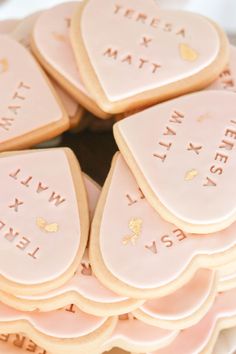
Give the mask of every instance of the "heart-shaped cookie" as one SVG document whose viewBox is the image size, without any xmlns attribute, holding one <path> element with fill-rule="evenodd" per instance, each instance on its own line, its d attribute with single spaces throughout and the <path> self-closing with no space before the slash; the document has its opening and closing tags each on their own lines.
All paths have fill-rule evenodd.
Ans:
<svg viewBox="0 0 236 354">
<path fill-rule="evenodd" d="M 203 234 L 215 232 L 231 225 L 236 220 L 236 188 L 234 183 L 236 176 L 236 117 L 235 94 L 227 91 L 204 91 L 197 93 L 191 94 L 153 107 L 115 124 L 114 134 L 119 147 L 147 199 L 163 218 L 173 223 L 187 232 Z"/>
<path fill-rule="evenodd" d="M 84 113 L 84 109 L 64 90 L 57 84 L 57 82 L 51 79 L 51 83 L 52 83 L 70 119 L 70 127 L 73 128 L 77 126 L 80 122 Z M 21 21 L 11 33 L 11 36 L 25 47 L 30 51 L 31 50 L 30 46 L 30 42 L 31 36 L 35 23 L 39 16 L 40 16 L 41 12 L 37 12 L 28 16 Z"/>
<path fill-rule="evenodd" d="M 82 6 L 82 2 L 72 2 L 61 4 L 43 12 L 36 21 L 32 34 L 32 49 L 42 65 L 58 83 L 76 99 L 84 107 L 95 115 L 101 118 L 108 118 L 110 115 L 102 111 L 95 102 L 90 94 L 85 87 L 81 79 L 70 42 L 69 33 L 71 18 L 75 10 L 76 6 Z"/>
<path fill-rule="evenodd" d="M 77 354 L 78 352 L 85 353 L 96 352 L 97 347 L 101 347 L 104 342 L 110 338 L 115 328 L 117 321 L 117 317 L 98 317 L 82 312 L 75 305 L 70 305 L 65 308 L 47 313 L 34 312 L 32 313 L 18 311 L 0 303 L 0 331 L 8 333 L 23 332 L 37 344 L 52 353 L 64 354 L 66 353 Z"/>
<path fill-rule="evenodd" d="M 22 46 L 8 36 L 0 35 L 0 89 L 2 93 L 0 99 L 0 151 L 25 148 L 41 142 L 45 141 L 58 135 L 69 128 L 69 120 L 63 107 L 57 97 L 51 85 L 35 60 L 29 52 Z"/>
<path fill-rule="evenodd" d="M 121 154 L 117 154 L 113 162 L 111 170 L 106 181 L 99 200 L 92 226 L 90 242 L 90 259 L 94 273 L 106 286 L 115 292 L 131 298 L 149 299 L 165 296 L 174 292 L 192 279 L 196 271 L 202 268 L 211 269 L 228 263 L 236 257 L 236 250 L 235 223 L 225 230 L 214 234 L 204 235 L 204 237 L 188 234 L 172 224 L 167 222 L 153 209 L 145 198 L 135 179 L 124 160 Z"/>
<path fill-rule="evenodd" d="M 228 66 L 226 67 L 220 75 L 218 79 L 211 84 L 208 88 L 208 89 L 215 90 L 215 89 L 220 90 L 226 90 L 231 91 L 236 93 L 236 47 L 232 45 L 230 47 L 230 58 Z"/>
<path fill-rule="evenodd" d="M 226 328 L 234 327 L 236 324 L 236 301 L 235 303 L 236 290 L 232 290 L 227 292 L 219 294 L 212 308 L 208 313 L 198 324 L 180 332 L 176 339 L 167 347 L 149 354 L 174 354 L 178 353 L 191 354 L 197 354 L 201 353 L 203 354 L 216 353 L 212 351 L 219 335 L 220 331 Z"/>
<path fill-rule="evenodd" d="M 214 302 L 218 287 L 218 279 L 214 271 L 208 270 L 200 269 L 186 285 L 170 294 L 169 296 L 158 298 L 147 301 L 138 309 L 133 312 L 134 316 L 148 324 L 171 330 L 188 328 L 200 321 L 209 310 Z"/>
<path fill-rule="evenodd" d="M 87 199 L 81 171 L 77 160 L 70 149 L 52 149 L 50 150 L 35 150 L 18 153 L 9 153 L 0 155 L 0 175 L 2 190 L 1 196 L 0 241 L 0 278 L 1 290 L 17 295 L 30 295 L 42 293 L 55 289 L 68 281 L 79 267 L 87 242 L 89 225 Z"/>
<path fill-rule="evenodd" d="M 179 331 L 172 331 L 163 329 L 153 326 L 144 323 L 133 316 L 132 314 L 128 313 L 120 316 L 115 328 L 112 334 L 108 339 L 104 341 L 101 351 L 108 350 L 112 348 L 117 347 L 129 351 L 137 353 L 138 352 L 145 352 L 152 349 L 149 348 L 163 348 L 167 346 L 175 340 L 178 335 Z"/>
<path fill-rule="evenodd" d="M 203 88 L 215 80 L 226 65 L 229 58 L 228 41 L 223 31 L 207 19 L 197 14 L 181 11 L 163 10 L 159 8 L 154 0 L 122 0 L 118 1 L 94 0 L 86 0 L 78 9 L 72 21 L 71 38 L 73 47 L 84 83 L 102 109 L 107 112 L 114 113 L 119 113 L 147 106 L 176 96 Z"/>
</svg>

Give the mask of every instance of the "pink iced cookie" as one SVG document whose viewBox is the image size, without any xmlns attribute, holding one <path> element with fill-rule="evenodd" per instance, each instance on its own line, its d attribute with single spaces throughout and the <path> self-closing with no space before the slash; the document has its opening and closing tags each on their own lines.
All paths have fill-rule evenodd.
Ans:
<svg viewBox="0 0 236 354">
<path fill-rule="evenodd" d="M 219 277 L 218 291 L 225 291 L 229 290 L 234 289 L 236 288 L 236 263 L 235 258 L 233 261 L 223 266 L 222 266 L 218 269 Z"/>
<path fill-rule="evenodd" d="M 35 343 L 31 340 L 22 334 L 0 334 L 0 354 L 27 354 L 31 353 L 40 354 L 48 354 L 50 353 L 41 348 Z"/>
<path fill-rule="evenodd" d="M 223 31 L 209 20 L 197 14 L 181 11 L 161 10 L 154 0 L 110 0 L 85 0 L 83 6 L 78 6 L 77 12 L 73 18 L 71 30 L 72 43 L 84 83 L 102 109 L 107 112 L 114 113 L 125 112 L 162 101 L 178 95 L 204 88 L 217 78 L 226 65 L 229 57 L 228 41 Z"/>
<path fill-rule="evenodd" d="M 118 347 L 128 351 L 135 352 L 145 352 L 151 348 L 162 348 L 168 346 L 178 335 L 179 331 L 171 331 L 163 329 L 148 325 L 137 319 L 130 314 L 125 314 L 127 315 L 120 316 L 117 324 L 110 338 L 106 340 L 102 346 L 103 350 L 108 350 L 114 347 Z"/>
<path fill-rule="evenodd" d="M 12 149 L 25 148 L 57 136 L 69 127 L 69 121 L 66 113 L 55 95 L 52 87 L 37 63 L 30 53 L 18 43 L 8 36 L 0 35 L 0 90 L 2 93 L 0 99 L 0 151 L 4 151 Z"/>
<path fill-rule="evenodd" d="M 101 110 L 94 101 L 82 82 L 76 63 L 70 42 L 69 33 L 71 18 L 75 10 L 76 6 L 81 6 L 81 2 L 70 2 L 68 3 L 64 3 L 43 12 L 39 17 L 34 27 L 33 34 L 32 49 L 40 61 L 43 66 L 65 90 L 69 92 L 81 105 L 94 114 L 102 118 L 106 118 L 110 116 Z"/>
<path fill-rule="evenodd" d="M 219 231 L 231 225 L 236 220 L 236 186 L 234 182 L 236 177 L 236 116 L 235 93 L 223 91 L 203 91 L 189 95 L 158 105 L 128 118 L 116 124 L 114 130 L 116 140 L 122 153 L 150 204 L 158 211 L 163 218 L 188 232 L 203 234 Z"/>
<path fill-rule="evenodd" d="M 226 90 L 234 92 L 236 92 L 236 47 L 232 45 L 231 44 L 230 51 L 230 57 L 229 64 L 226 69 L 222 72 L 217 80 L 210 85 L 208 89 Z"/>
<path fill-rule="evenodd" d="M 33 311 L 37 309 L 41 311 L 51 311 L 65 306 L 69 303 L 73 303 L 86 312 L 100 316 L 106 316 L 119 315 L 125 312 L 134 310 L 145 302 L 141 300 L 133 300 L 116 294 L 101 284 L 99 280 L 95 276 L 92 271 L 89 260 L 87 251 L 86 251 L 79 267 L 72 279 L 68 281 L 65 285 L 53 291 L 48 292 L 42 295 L 18 297 L 0 291 L 0 297 L 2 302 L 14 308 L 24 311 Z M 92 220 L 93 215 L 100 192 L 100 188 L 91 178 L 84 174 L 84 180 L 87 192 L 90 215 L 90 220 Z"/>
<path fill-rule="evenodd" d="M 234 327 L 236 324 L 236 304 L 235 300 L 236 294 L 236 290 L 232 290 L 227 292 L 219 294 L 212 308 L 208 313 L 198 324 L 180 332 L 176 339 L 167 347 L 163 349 L 156 351 L 150 354 L 174 354 L 178 353 L 191 354 L 197 354 L 201 353 L 207 354 L 212 353 L 215 344 L 219 333 L 222 329 L 227 328 Z"/>
<path fill-rule="evenodd" d="M 0 33 L 3 34 L 10 34 L 15 28 L 19 23 L 20 21 L 16 19 L 9 19 L 7 20 L 0 20 Z"/>
<path fill-rule="evenodd" d="M 50 352 L 60 354 L 71 353 L 85 353 L 89 352 L 97 346 L 100 347 L 113 333 L 117 320 L 115 317 L 108 318 L 104 317 L 98 317 L 84 313 L 73 305 L 67 307 L 60 310 L 44 313 L 37 312 L 31 313 L 17 311 L 5 305 L 0 304 L 0 330 L 8 333 L 23 332 L 36 343 Z"/>
<path fill-rule="evenodd" d="M 81 171 L 77 160 L 70 149 L 53 149 L 49 150 L 34 150 L 23 152 L 1 154 L 0 159 L 0 176 L 2 189 L 1 196 L 0 241 L 0 278 L 1 290 L 18 295 L 30 295 L 42 293 L 55 289 L 67 282 L 78 268 L 82 258 L 87 242 L 89 225 L 87 199 Z"/>
<path fill-rule="evenodd" d="M 138 309 L 133 312 L 134 316 L 148 324 L 168 329 L 182 329 L 187 328 L 197 323 L 208 311 L 214 302 L 217 291 L 218 279 L 214 273 L 214 271 L 200 269 L 186 285 L 170 294 L 169 296 L 158 298 L 147 301 Z"/>
<path fill-rule="evenodd" d="M 165 296 L 172 293 L 191 280 L 197 270 L 204 268 L 218 267 L 229 262 L 236 257 L 236 250 L 235 223 L 224 231 L 202 237 L 187 234 L 179 228 L 163 220 L 155 210 L 148 203 L 121 155 L 117 154 L 113 162 L 111 169 L 100 197 L 93 222 L 90 243 L 90 260 L 96 276 L 108 287 L 120 294 L 131 297 L 143 299 Z"/>
<path fill-rule="evenodd" d="M 83 108 L 55 82 L 51 80 L 56 91 L 70 119 L 71 129 L 78 125 L 84 113 Z M 30 50 L 30 42 L 33 29 L 36 21 L 42 12 L 37 12 L 32 14 L 25 18 L 19 23 L 11 34 L 11 36 L 28 49 Z"/>
</svg>

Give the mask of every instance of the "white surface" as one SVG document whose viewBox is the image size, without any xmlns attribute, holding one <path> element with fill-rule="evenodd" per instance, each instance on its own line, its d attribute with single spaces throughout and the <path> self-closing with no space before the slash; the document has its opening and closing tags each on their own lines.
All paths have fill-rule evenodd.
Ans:
<svg viewBox="0 0 236 354">
<path fill-rule="evenodd" d="M 156 0 L 159 5 L 163 7 L 170 8 L 175 8 L 188 10 L 201 13 L 213 19 L 219 23 L 226 29 L 229 34 L 236 34 L 236 0 Z M 56 4 L 71 1 L 69 0 L 0 0 L 0 19 L 13 18 L 20 18 L 24 17 L 33 12 L 50 7 Z"/>
</svg>

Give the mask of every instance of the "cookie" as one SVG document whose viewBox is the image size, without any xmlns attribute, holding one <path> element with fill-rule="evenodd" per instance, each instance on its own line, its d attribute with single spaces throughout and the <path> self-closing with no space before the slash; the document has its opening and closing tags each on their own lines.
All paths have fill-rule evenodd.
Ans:
<svg viewBox="0 0 236 354">
<path fill-rule="evenodd" d="M 207 354 L 211 353 L 217 340 L 219 334 L 221 330 L 232 327 L 236 326 L 236 305 L 235 301 L 236 291 L 232 289 L 231 291 L 219 294 L 212 308 L 208 313 L 198 324 L 180 332 L 179 336 L 167 347 L 161 350 L 156 351 L 148 354 L 174 354 L 178 353 L 191 354 L 197 354 L 201 353 Z"/>
<path fill-rule="evenodd" d="M 0 116 L 0 151 L 2 151 L 26 148 L 50 139 L 60 134 L 69 128 L 69 120 L 63 107 L 57 97 L 52 86 L 30 53 L 22 46 L 8 36 L 0 34 L 0 86 L 2 94 L 0 100 L 1 111 Z"/>
<path fill-rule="evenodd" d="M 12 32 L 18 24 L 20 21 L 16 19 L 9 19 L 5 20 L 1 20 L 0 23 L 0 33 L 3 34 L 8 34 Z"/>
<path fill-rule="evenodd" d="M 85 87 L 80 77 L 81 73 L 79 73 L 69 39 L 69 31 L 71 18 L 76 6 L 83 6 L 80 2 L 71 2 L 67 3 L 61 4 L 43 12 L 36 21 L 32 35 L 32 49 L 42 65 L 61 86 L 84 107 L 95 115 L 101 118 L 108 118 L 110 115 L 102 111 L 95 102 L 90 94 Z"/>
<path fill-rule="evenodd" d="M 58 288 L 70 280 L 80 264 L 87 242 L 89 225 L 87 199 L 81 171 L 77 160 L 71 150 L 62 149 L 38 150 L 33 150 L 15 153 L 0 154 L 0 176 L 2 188 L 1 200 L 0 239 L 0 284 L 1 290 L 14 295 L 34 295 L 42 293 Z"/>
<path fill-rule="evenodd" d="M 234 181 L 236 177 L 235 165 L 236 161 L 235 145 L 236 133 L 236 117 L 235 94 L 227 91 L 202 91 L 166 102 L 146 110 L 115 124 L 114 131 L 116 141 L 127 163 L 131 169 L 149 203 L 154 207 L 163 218 L 187 232 L 202 234 L 215 232 L 227 228 L 236 220 L 236 211 L 234 203 L 236 196 L 236 190 Z"/>
<path fill-rule="evenodd" d="M 133 311 L 134 316 L 148 324 L 168 329 L 184 329 L 194 325 L 195 324 L 204 317 L 214 302 L 218 287 L 218 279 L 213 271 L 200 269 L 186 285 L 168 296 L 147 301 L 138 309 Z"/>
<path fill-rule="evenodd" d="M 116 317 L 109 318 L 92 316 L 81 311 L 72 304 L 63 309 L 47 313 L 33 312 L 35 313 L 20 312 L 4 305 L 0 303 L 0 330 L 9 333 L 14 333 L 21 331 L 39 346 L 52 353 L 62 354 L 69 353 L 71 354 L 80 352 L 85 353 L 96 352 L 95 349 L 101 346 L 112 334 L 116 325 L 117 319 Z"/>
<path fill-rule="evenodd" d="M 65 91 L 53 80 L 51 78 L 51 81 L 57 94 L 61 100 L 64 107 L 70 119 L 70 129 L 76 127 L 80 122 L 84 113 L 84 109 Z M 11 36 L 29 50 L 30 50 L 30 40 L 34 25 L 36 21 L 42 12 L 37 12 L 28 16 L 21 21 L 11 33 Z"/>
<path fill-rule="evenodd" d="M 63 286 L 55 290 L 40 295 L 30 296 L 18 296 L 18 297 L 0 290 L 0 297 L 2 302 L 12 307 L 22 311 L 33 311 L 37 310 L 42 311 L 52 311 L 63 307 L 70 303 L 77 305 L 82 311 L 98 316 L 108 316 L 117 315 L 134 310 L 143 304 L 144 300 L 135 300 L 120 296 L 116 294 L 101 284 L 99 280 L 95 276 L 92 271 L 88 256 L 87 249 L 80 264 L 80 265 L 72 278 Z M 100 188 L 91 178 L 84 174 L 84 180 L 88 196 L 90 219 L 91 221 L 100 192 Z"/>
<path fill-rule="evenodd" d="M 35 343 L 33 341 L 22 334 L 0 334 L 0 354 L 29 354 L 29 352 L 37 354 L 48 354 L 50 353 L 41 348 Z"/>
<path fill-rule="evenodd" d="M 208 89 L 215 90 L 226 90 L 231 91 L 236 93 L 236 47 L 232 45 L 230 47 L 230 58 L 228 66 L 223 70 L 218 79 L 211 84 L 208 88 Z"/>
<path fill-rule="evenodd" d="M 178 335 L 179 331 L 170 331 L 151 326 L 144 323 L 135 318 L 130 314 L 124 314 L 126 315 L 120 316 L 116 326 L 110 338 L 103 342 L 102 350 L 108 350 L 114 347 L 118 347 L 127 351 L 136 352 L 145 352 L 152 349 L 149 348 L 162 348 L 167 346 L 175 340 Z"/>
<path fill-rule="evenodd" d="M 114 0 L 108 2 L 105 0 L 85 0 L 82 6 L 78 6 L 77 12 L 72 19 L 71 36 L 72 43 L 82 78 L 87 88 L 92 94 L 95 100 L 104 111 L 115 114 L 124 112 L 154 104 L 189 92 L 198 90 L 207 86 L 214 81 L 227 64 L 229 57 L 229 47 L 228 40 L 222 29 L 206 18 L 200 15 L 182 11 L 163 10 L 159 8 L 154 0 L 122 0 L 118 2 Z"/>
<path fill-rule="evenodd" d="M 223 231 L 213 234 L 205 235 L 201 237 L 194 235 L 188 234 L 176 226 L 165 221 L 159 215 L 149 204 L 120 153 L 118 153 L 115 157 L 100 197 L 92 225 L 90 240 L 90 260 L 95 274 L 102 283 L 117 293 L 132 298 L 151 299 L 168 295 L 179 289 L 192 279 L 196 271 L 202 268 L 211 269 L 228 263 L 236 257 L 236 251 L 235 224 Z"/>
</svg>

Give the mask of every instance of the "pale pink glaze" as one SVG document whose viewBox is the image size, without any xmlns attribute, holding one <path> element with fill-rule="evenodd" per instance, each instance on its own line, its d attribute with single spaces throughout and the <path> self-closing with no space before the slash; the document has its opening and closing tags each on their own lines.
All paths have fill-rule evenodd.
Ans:
<svg viewBox="0 0 236 354">
<path fill-rule="evenodd" d="M 37 346 L 33 341 L 21 334 L 0 334 L 0 353 L 3 354 L 29 354 L 29 352 L 31 352 L 37 354 L 49 354 L 49 353 Z"/>
<path fill-rule="evenodd" d="M 28 49 L 30 50 L 30 43 L 32 31 L 36 21 L 42 12 L 36 12 L 22 20 L 11 34 L 14 39 L 15 39 L 23 45 Z M 53 80 L 53 85 L 63 104 L 69 116 L 70 117 L 74 117 L 77 112 L 79 108 L 79 104 L 70 96 Z"/>
<path fill-rule="evenodd" d="M 57 296 L 63 295 L 69 292 L 73 292 L 77 293 L 82 296 L 88 300 L 93 301 L 99 303 L 118 303 L 127 300 L 127 298 L 120 296 L 116 294 L 106 287 L 98 280 L 94 274 L 88 275 L 83 273 L 83 264 L 88 270 L 90 267 L 88 256 L 87 251 L 86 251 L 81 264 L 74 277 L 68 282 L 63 286 L 47 293 L 42 294 L 44 295 L 33 296 L 29 296 L 19 297 L 20 298 L 32 300 L 47 300 L 52 299 Z"/>
<path fill-rule="evenodd" d="M 145 180 L 147 184 L 161 204 L 176 218 L 175 223 L 179 220 L 181 225 L 187 223 L 198 226 L 208 225 L 220 228 L 222 223 L 227 223 L 235 217 L 236 209 L 236 187 L 235 183 L 236 173 L 236 151 L 235 147 L 236 129 L 236 113 L 235 96 L 232 92 L 220 91 L 204 91 L 184 96 L 153 107 L 117 123 L 117 127 Z M 176 116 L 176 112 L 185 117 L 176 119 L 181 123 L 176 123 L 173 117 Z M 198 148 L 197 152 L 191 149 L 190 144 Z M 207 177 L 213 182 L 208 183 Z M 119 147 L 124 150 L 123 144 Z M 191 180 L 191 171 L 194 173 Z"/>
<path fill-rule="evenodd" d="M 175 226 L 163 220 L 142 196 L 134 178 L 121 155 L 118 155 L 114 168 L 110 186 L 103 210 L 99 235 L 100 248 L 104 263 L 109 271 L 118 279 L 131 286 L 141 289 L 157 288 L 165 285 L 177 279 L 182 274 L 197 255 L 217 255 L 217 253 L 229 250 L 236 245 L 235 230 L 235 224 L 223 231 L 202 237 L 185 234 Z M 142 229 L 135 245 L 130 242 L 127 245 L 123 244 L 123 238 L 127 235 L 133 235 L 128 226 L 129 222 L 134 218 L 138 218 L 142 220 Z M 153 242 L 156 242 L 157 254 L 146 248 L 152 246 Z M 208 261 L 202 261 L 198 263 L 198 267 L 208 268 Z M 129 195 L 132 200 L 137 202 L 129 206 L 130 200 L 125 196 Z M 144 146 L 141 142 L 139 146 Z M 167 236 L 164 240 L 163 236 Z"/>
<path fill-rule="evenodd" d="M 174 354 L 178 353 L 191 354 L 199 354 L 207 346 L 216 327 L 217 322 L 223 319 L 229 319 L 236 316 L 236 301 L 235 303 L 236 290 L 233 290 L 220 294 L 219 294 L 212 308 L 209 312 L 197 325 L 193 326 L 188 329 L 181 331 L 177 338 L 167 347 L 163 349 L 159 350 L 151 354 Z M 233 326 L 231 323 L 231 327 Z"/>
<path fill-rule="evenodd" d="M 93 332 L 103 325 L 106 320 L 106 317 L 98 317 L 84 313 L 75 307 L 74 309 L 75 313 L 72 312 L 65 309 L 58 310 L 45 313 L 39 312 L 30 313 L 18 311 L 11 308 L 5 305 L 0 303 L 0 322 L 6 322 L 27 321 L 34 328 L 40 332 L 49 336 L 59 338 L 76 338 L 81 337 Z M 19 327 L 20 330 L 20 324 Z"/>
<path fill-rule="evenodd" d="M 62 112 L 59 105 L 36 62 L 29 52 L 18 43 L 9 37 L 2 35 L 0 38 L 0 89 L 1 93 L 0 102 L 0 124 L 4 123 L 5 129 L 0 125 L 0 141 L 4 142 L 48 125 L 61 120 L 62 116 Z M 7 117 L 9 125 L 5 126 L 6 121 L 2 119 Z M 16 108 L 9 108 L 10 107 L 18 107 Z"/>
<path fill-rule="evenodd" d="M 232 45 L 231 44 L 230 51 L 230 61 L 228 66 L 222 73 L 219 78 L 208 87 L 208 89 L 213 89 L 222 90 L 222 89 L 234 92 L 236 92 L 236 47 Z"/>
<path fill-rule="evenodd" d="M 219 50 L 219 38 L 216 30 L 210 22 L 196 14 L 178 11 L 162 10 L 158 8 L 154 0 L 113 0 L 109 1 L 105 0 L 89 0 L 84 8 L 80 25 L 83 39 L 89 58 L 107 98 L 111 101 L 118 101 L 134 95 L 172 83 L 179 80 L 187 78 L 199 72 L 210 65 L 217 57 Z M 182 59 L 179 53 L 179 47 L 182 43 L 186 44 L 197 53 L 197 59 L 191 62 Z M 103 54 L 110 48 L 118 51 L 117 59 L 107 57 Z M 147 45 L 141 45 L 144 35 L 153 41 Z M 137 20 L 137 16 L 141 13 L 147 16 L 145 21 Z M 160 20 L 155 29 L 150 25 L 153 19 Z M 132 63 L 122 61 L 128 55 L 132 55 Z M 173 30 L 167 31 L 162 28 L 167 24 L 171 24 Z M 140 58 L 149 61 L 140 68 Z M 153 63 L 162 66 L 153 73 Z M 184 36 L 175 34 L 184 28 L 186 32 Z M 135 11 L 128 15 L 130 18 L 124 16 L 128 9 Z M 115 14 L 116 6 L 123 7 Z"/>
<path fill-rule="evenodd" d="M 33 38 L 40 53 L 49 64 L 72 84 L 79 91 L 88 96 L 90 96 L 87 91 L 82 82 L 77 67 L 69 36 L 69 24 L 72 16 L 76 8 L 79 4 L 79 2 L 70 2 L 68 3 L 61 4 L 43 12 L 36 22 L 33 32 Z"/>
<path fill-rule="evenodd" d="M 112 343 L 116 343 L 120 341 L 127 344 L 132 347 L 133 346 L 139 346 L 140 351 L 146 350 L 143 348 L 148 348 L 156 346 L 158 348 L 165 346 L 167 342 L 171 342 L 178 335 L 178 331 L 174 331 L 162 329 L 157 327 L 146 324 L 139 320 L 134 318 L 132 315 L 128 314 L 128 318 L 124 320 L 119 319 L 116 327 L 111 337 L 104 344 L 105 348 L 109 347 Z"/>
<path fill-rule="evenodd" d="M 68 292 L 74 292 L 79 294 L 91 301 L 94 301 L 100 303 L 114 303 L 121 302 L 127 300 L 127 298 L 119 296 L 107 288 L 97 279 L 93 273 L 91 275 L 87 275 L 83 273 L 83 265 L 88 269 L 90 268 L 90 264 L 87 249 L 86 251 L 81 264 L 77 272 L 74 277 L 63 286 L 53 291 L 36 296 L 30 296 L 18 297 L 20 298 L 32 300 L 45 300 L 52 299 L 56 296 L 62 295 Z M 88 196 L 88 201 L 90 213 L 90 219 L 92 219 L 97 202 L 101 190 L 99 186 L 90 178 L 84 174 L 84 180 Z"/>
<path fill-rule="evenodd" d="M 40 150 L 13 155 L 0 158 L 1 200 L 1 215 L 0 220 L 7 225 L 0 224 L 0 263 L 1 275 L 20 284 L 38 284 L 55 279 L 66 272 L 75 260 L 80 245 L 81 233 L 80 219 L 72 176 L 67 157 L 64 149 L 53 149 L 49 150 Z M 48 224 L 56 223 L 58 228 L 57 232 L 48 233 L 37 225 L 38 218 L 43 218 Z M 14 240 L 10 241 L 5 237 L 10 228 L 19 233 Z M 61 203 L 56 206 L 54 201 L 49 202 L 53 191 L 55 196 L 59 194 Z M 16 198 L 25 204 L 19 206 L 17 211 L 9 206 L 14 204 Z M 21 183 L 25 181 L 32 176 L 27 187 Z M 34 258 L 28 255 L 33 252 L 40 247 Z M 20 168 L 20 172 L 14 178 L 9 175 L 14 174 Z M 27 241 L 23 237 L 30 241 L 24 249 L 20 249 Z M 39 182 L 44 190 L 38 188 Z"/>
<path fill-rule="evenodd" d="M 151 300 L 146 301 L 140 308 L 140 310 L 151 317 L 158 319 L 173 321 L 185 318 L 190 316 L 200 309 L 206 302 L 213 290 L 214 273 L 213 271 L 200 269 L 188 283 L 168 296 Z"/>
<path fill-rule="evenodd" d="M 8 34 L 12 32 L 18 24 L 19 22 L 19 20 L 15 19 L 10 19 L 8 20 L 1 20 L 0 23 L 0 33 L 3 34 Z"/>
</svg>

